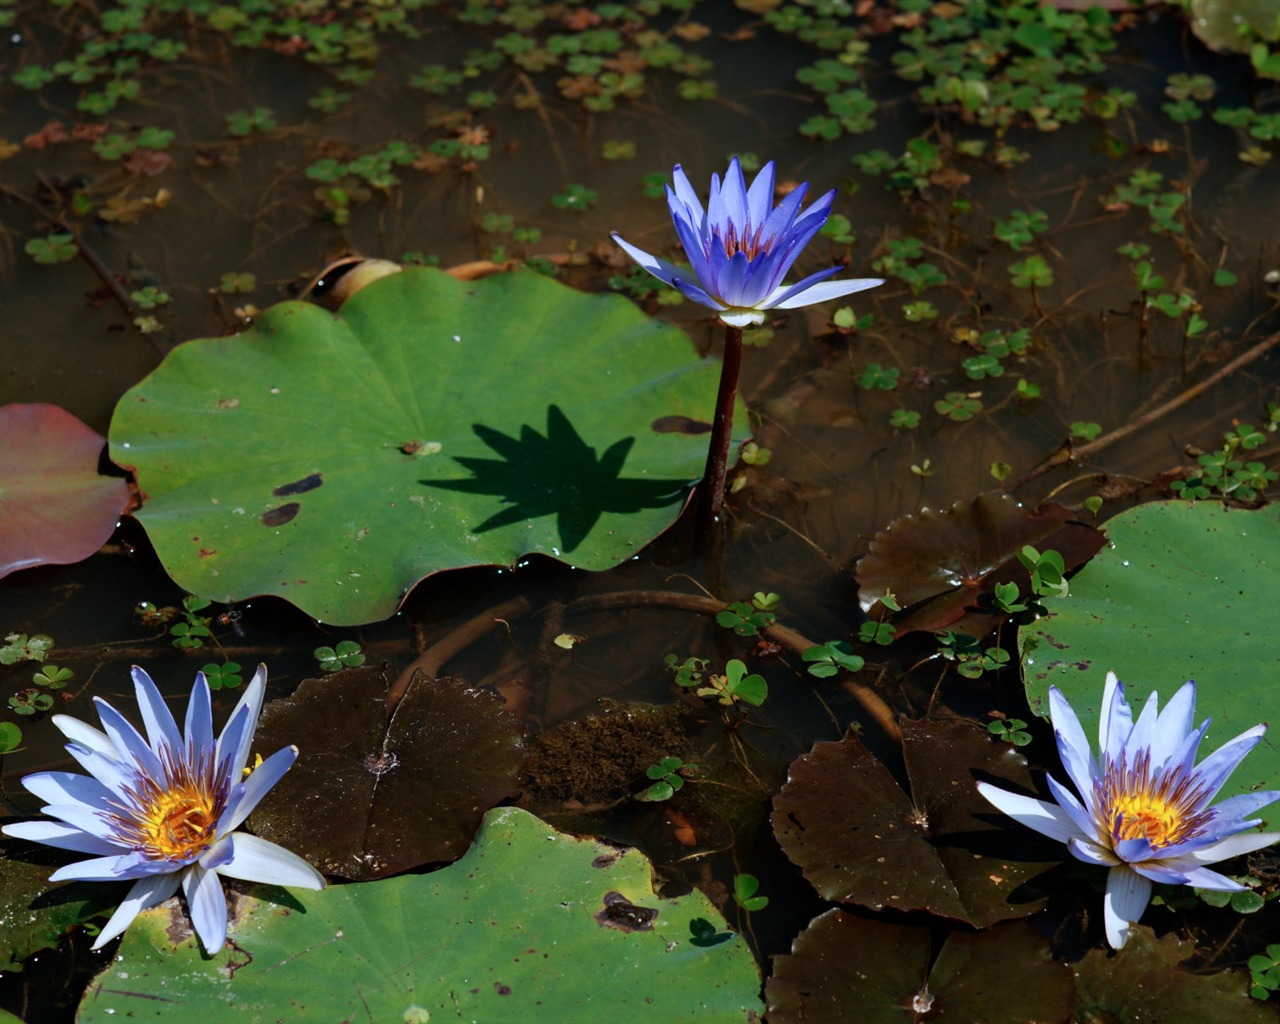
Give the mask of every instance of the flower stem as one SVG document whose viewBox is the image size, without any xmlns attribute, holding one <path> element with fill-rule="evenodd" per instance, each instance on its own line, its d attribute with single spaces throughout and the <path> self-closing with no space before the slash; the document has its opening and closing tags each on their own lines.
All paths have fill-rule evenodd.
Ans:
<svg viewBox="0 0 1280 1024">
<path fill-rule="evenodd" d="M 704 526 L 710 526 L 719 521 L 723 507 L 734 411 L 742 351 L 742 329 L 737 327 L 726 325 L 722 370 L 717 397 L 709 450 L 703 481 L 702 519 Z"/>
</svg>

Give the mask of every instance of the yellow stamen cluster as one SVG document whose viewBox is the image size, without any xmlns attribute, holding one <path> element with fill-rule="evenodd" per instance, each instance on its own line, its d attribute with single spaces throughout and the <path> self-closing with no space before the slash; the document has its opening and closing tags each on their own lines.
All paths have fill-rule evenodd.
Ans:
<svg viewBox="0 0 1280 1024">
<path fill-rule="evenodd" d="M 196 858 L 215 841 L 217 824 L 225 801 L 225 793 L 216 792 L 211 780 L 212 772 L 181 757 L 165 758 L 165 779 L 159 781 L 144 777 L 140 778 L 138 789 L 130 793 L 129 807 L 118 807 L 114 815 L 120 838 L 149 859 L 186 863 Z"/>
<path fill-rule="evenodd" d="M 1130 766 L 1123 759 L 1118 763 L 1108 763 L 1096 785 L 1097 804 L 1103 824 L 1115 842 L 1144 838 L 1154 850 L 1184 842 L 1196 836 L 1210 816 L 1204 809 L 1204 796 L 1196 776 L 1177 768 L 1167 771 L 1151 770 L 1149 751 L 1142 751 Z"/>
</svg>

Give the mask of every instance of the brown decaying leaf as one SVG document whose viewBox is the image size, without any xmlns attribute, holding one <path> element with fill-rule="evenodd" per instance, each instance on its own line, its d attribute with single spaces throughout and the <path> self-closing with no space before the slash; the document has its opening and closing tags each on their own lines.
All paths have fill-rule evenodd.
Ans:
<svg viewBox="0 0 1280 1024">
<path fill-rule="evenodd" d="M 391 675 L 386 668 L 365 667 L 303 682 L 293 695 L 266 705 L 254 747 L 265 755 L 291 743 L 300 747 L 299 759 L 250 819 L 254 832 L 305 857 L 324 873 L 359 880 L 382 877 L 424 864 L 452 861 L 466 851 L 485 811 L 513 792 L 524 758 L 521 726 L 494 695 L 452 677 L 430 678 L 417 673 L 390 718 L 385 707 Z"/>
<path fill-rule="evenodd" d="M 1034 913 L 1046 896 L 1028 882 L 1068 856 L 1066 849 L 1002 817 L 978 794 L 975 783 L 981 779 L 1032 789 L 1026 759 L 1009 744 L 996 742 L 975 722 L 906 722 L 901 729 L 910 796 L 852 731 L 839 742 L 822 742 L 790 765 L 788 781 L 774 800 L 772 823 L 779 844 L 823 898 L 881 910 L 924 911 L 982 926 Z"/>
<path fill-rule="evenodd" d="M 965 1024 L 1060 1024 L 1070 1019 L 1074 992 L 1070 969 L 1052 959 L 1044 939 L 1024 922 L 1004 924 L 979 933 L 953 932 L 947 937 L 931 966 L 934 937 L 930 928 L 868 920 L 834 908 L 815 919 L 794 941 L 791 954 L 774 958 L 774 973 L 765 986 L 769 1024 L 906 1024 L 927 1020 L 953 1021 Z"/>
<path fill-rule="evenodd" d="M 961 630 L 981 637 L 995 628 L 1003 617 L 979 605 L 980 596 L 991 592 L 997 583 L 1016 581 L 1024 597 L 1029 591 L 1029 577 L 1016 555 L 1027 544 L 1041 551 L 1053 549 L 1062 554 L 1067 572 L 1080 566 L 1101 548 L 1106 536 L 1099 530 L 1078 520 L 1074 511 L 1056 503 L 1029 510 L 1008 495 L 989 492 L 941 511 L 929 509 L 897 519 L 873 539 L 856 572 L 862 609 L 878 619 L 888 616 L 879 599 L 891 592 L 905 611 L 893 621 L 899 635 L 914 631 Z"/>
</svg>

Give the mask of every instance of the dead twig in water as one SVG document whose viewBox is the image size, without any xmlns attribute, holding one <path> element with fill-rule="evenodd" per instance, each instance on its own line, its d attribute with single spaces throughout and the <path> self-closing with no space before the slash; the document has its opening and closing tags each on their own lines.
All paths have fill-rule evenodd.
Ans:
<svg viewBox="0 0 1280 1024">
<path fill-rule="evenodd" d="M 1203 381 L 1188 388 L 1167 402 L 1121 427 L 1086 444 L 1077 447 L 1067 442 L 1013 484 L 1010 489 L 1015 490 L 1056 467 L 1072 462 L 1083 462 L 1118 441 L 1144 428 L 1197 397 L 1237 371 L 1258 359 L 1280 343 L 1280 331 L 1264 339 L 1222 367 Z"/>
</svg>

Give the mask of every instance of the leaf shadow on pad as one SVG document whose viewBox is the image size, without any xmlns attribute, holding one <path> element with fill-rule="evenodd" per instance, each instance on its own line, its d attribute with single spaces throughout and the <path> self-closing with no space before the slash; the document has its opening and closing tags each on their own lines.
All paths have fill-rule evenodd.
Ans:
<svg viewBox="0 0 1280 1024">
<path fill-rule="evenodd" d="M 555 514 L 564 553 L 572 552 L 583 542 L 604 512 L 623 514 L 669 506 L 681 502 L 687 480 L 622 479 L 619 475 L 636 438 L 629 436 L 613 442 L 597 460 L 596 449 L 587 444 L 557 404 L 548 406 L 546 436 L 527 424 L 522 426 L 518 439 L 482 424 L 473 424 L 473 432 L 500 457 L 493 459 L 456 456 L 454 460 L 474 475 L 468 480 L 422 480 L 423 485 L 468 493 L 499 496 L 507 506 L 470 529 L 478 533 Z"/>
</svg>

